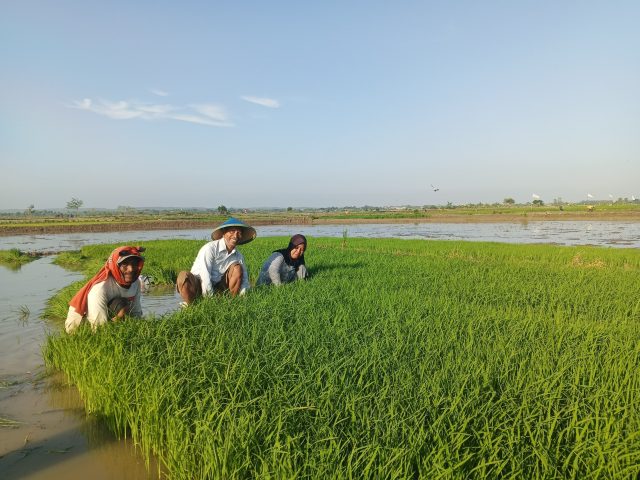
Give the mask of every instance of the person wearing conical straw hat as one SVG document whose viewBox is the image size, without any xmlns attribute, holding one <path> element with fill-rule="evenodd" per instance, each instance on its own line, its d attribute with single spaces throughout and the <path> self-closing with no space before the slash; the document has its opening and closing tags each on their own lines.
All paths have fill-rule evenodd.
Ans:
<svg viewBox="0 0 640 480">
<path fill-rule="evenodd" d="M 74 330 L 86 319 L 91 325 L 93 329 L 110 321 L 116 321 L 122 319 L 127 315 L 138 317 L 142 317 L 141 298 L 141 288 L 139 277 L 144 265 L 143 247 L 127 246 L 122 246 L 113 250 L 103 268 L 77 292 L 71 300 L 65 325 L 65 329 L 69 334 Z"/>
<path fill-rule="evenodd" d="M 211 236 L 212 240 L 203 246 L 198 253 L 190 271 L 181 271 L 177 276 L 176 288 L 183 301 L 182 306 L 188 305 L 204 295 L 227 291 L 233 296 L 244 294 L 250 288 L 249 279 L 244 257 L 235 247 L 252 241 L 256 236 L 256 230 L 238 219 L 231 217 L 213 230 Z"/>
</svg>

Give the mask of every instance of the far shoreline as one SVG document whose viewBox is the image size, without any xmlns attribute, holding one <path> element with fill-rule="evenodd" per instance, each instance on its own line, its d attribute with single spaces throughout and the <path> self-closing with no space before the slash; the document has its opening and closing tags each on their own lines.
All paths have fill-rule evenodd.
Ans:
<svg viewBox="0 0 640 480">
<path fill-rule="evenodd" d="M 447 223 L 461 223 L 465 224 L 482 223 L 523 223 L 543 221 L 605 221 L 640 222 L 640 212 L 633 211 L 621 212 L 591 212 L 533 211 L 519 214 L 507 213 L 471 213 L 467 214 L 451 213 L 439 213 L 426 216 L 374 218 L 359 217 L 355 214 L 350 218 L 315 218 L 308 216 L 296 216 L 266 219 L 242 215 L 237 216 L 252 226 L 303 225 L 307 226 L 324 225 L 384 224 Z M 217 224 L 210 221 L 196 220 L 187 220 L 132 221 L 124 218 L 122 221 L 94 223 L 34 225 L 13 225 L 0 228 L 0 236 L 12 236 L 42 234 L 80 233 L 155 230 L 186 230 L 214 228 Z"/>
</svg>

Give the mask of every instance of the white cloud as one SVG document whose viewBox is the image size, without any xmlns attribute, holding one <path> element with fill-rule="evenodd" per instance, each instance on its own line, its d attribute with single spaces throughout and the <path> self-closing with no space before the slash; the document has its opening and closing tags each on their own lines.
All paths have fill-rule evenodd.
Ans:
<svg viewBox="0 0 640 480">
<path fill-rule="evenodd" d="M 227 120 L 227 115 L 223 107 L 217 105 L 211 104 L 196 104 L 194 105 L 190 105 L 194 110 L 207 117 L 211 118 L 215 120 L 223 121 L 223 122 Z"/>
<path fill-rule="evenodd" d="M 101 100 L 97 104 L 90 99 L 86 98 L 81 101 L 74 102 L 74 107 L 83 110 L 91 111 L 98 114 L 104 115 L 110 118 L 117 119 L 128 119 L 140 116 L 142 112 L 136 111 L 135 109 L 131 109 L 129 103 L 124 101 L 112 102 Z"/>
<path fill-rule="evenodd" d="M 142 104 L 137 106 L 137 109 L 142 113 L 144 118 L 149 119 L 153 117 L 162 117 L 166 115 L 176 109 L 170 105 L 154 104 Z"/>
<path fill-rule="evenodd" d="M 74 103 L 76 108 L 87 110 L 90 110 L 92 103 L 91 99 L 86 98 L 81 101 L 75 101 Z"/>
<path fill-rule="evenodd" d="M 150 92 L 158 96 L 165 97 L 169 95 L 168 92 L 159 89 L 153 88 L 149 90 L 151 91 Z"/>
<path fill-rule="evenodd" d="M 260 105 L 265 107 L 272 108 L 280 108 L 280 102 L 274 99 L 260 97 L 250 96 L 241 96 L 241 100 L 242 99 L 248 102 Z"/>
<path fill-rule="evenodd" d="M 146 120 L 174 120 L 216 127 L 233 127 L 233 123 L 229 122 L 228 117 L 223 107 L 212 104 L 189 105 L 185 107 L 177 107 L 166 104 L 152 104 L 137 102 L 99 100 L 95 101 L 88 98 L 78 101 L 74 101 L 71 108 L 88 111 L 117 120 L 124 120 L 136 118 Z"/>
<path fill-rule="evenodd" d="M 204 125 L 219 127 L 231 127 L 236 126 L 232 123 L 223 121 L 217 121 L 201 116 L 190 114 L 176 114 L 169 115 L 169 118 L 176 120 Z"/>
</svg>

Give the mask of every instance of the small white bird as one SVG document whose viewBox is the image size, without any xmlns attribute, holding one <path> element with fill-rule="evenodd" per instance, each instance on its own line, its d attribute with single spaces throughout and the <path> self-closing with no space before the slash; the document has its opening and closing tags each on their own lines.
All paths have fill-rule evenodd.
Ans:
<svg viewBox="0 0 640 480">
<path fill-rule="evenodd" d="M 539 200 L 540 198 L 540 196 L 534 193 L 533 192 L 532 197 L 535 200 Z"/>
<path fill-rule="evenodd" d="M 431 186 L 434 192 L 440 191 L 439 190 L 439 188 L 435 187 L 432 183 Z"/>
<path fill-rule="evenodd" d="M 632 201 L 635 201 L 636 199 L 634 195 L 632 195 Z"/>
<path fill-rule="evenodd" d="M 589 192 L 587 195 L 587 197 L 591 199 L 592 197 L 593 199 L 593 194 L 592 196 Z"/>
</svg>

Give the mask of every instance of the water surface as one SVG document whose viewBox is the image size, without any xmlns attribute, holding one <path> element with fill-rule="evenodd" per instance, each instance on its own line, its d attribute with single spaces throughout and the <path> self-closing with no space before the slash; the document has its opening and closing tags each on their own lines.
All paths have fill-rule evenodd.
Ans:
<svg viewBox="0 0 640 480">
<path fill-rule="evenodd" d="M 616 221 L 533 221 L 531 222 L 475 223 L 457 224 L 453 223 L 361 224 L 337 225 L 298 225 L 264 226 L 256 227 L 258 236 L 290 236 L 295 233 L 301 233 L 310 237 L 341 237 L 346 230 L 348 237 L 381 238 L 433 239 L 480 241 L 490 241 L 512 243 L 551 243 L 561 245 L 592 245 L 612 247 L 640 247 L 640 222 Z M 211 229 L 183 230 L 131 231 L 27 235 L 0 237 L 0 250 L 15 248 L 25 251 L 41 252 L 46 251 L 77 250 L 87 244 L 122 243 L 129 241 L 143 242 L 149 240 L 172 239 L 193 239 L 206 241 L 210 239 Z"/>
<path fill-rule="evenodd" d="M 46 376 L 40 349 L 49 330 L 62 328 L 62 322 L 48 323 L 41 318 L 47 300 L 61 288 L 83 277 L 79 274 L 69 272 L 53 264 L 53 257 L 43 257 L 14 270 L 0 266 L 0 382 L 0 473 L 1 479 L 123 479 L 158 478 L 155 464 L 148 472 L 142 459 L 130 442 L 117 440 L 95 416 L 86 414 L 76 389 L 68 387 L 62 375 Z"/>
</svg>

